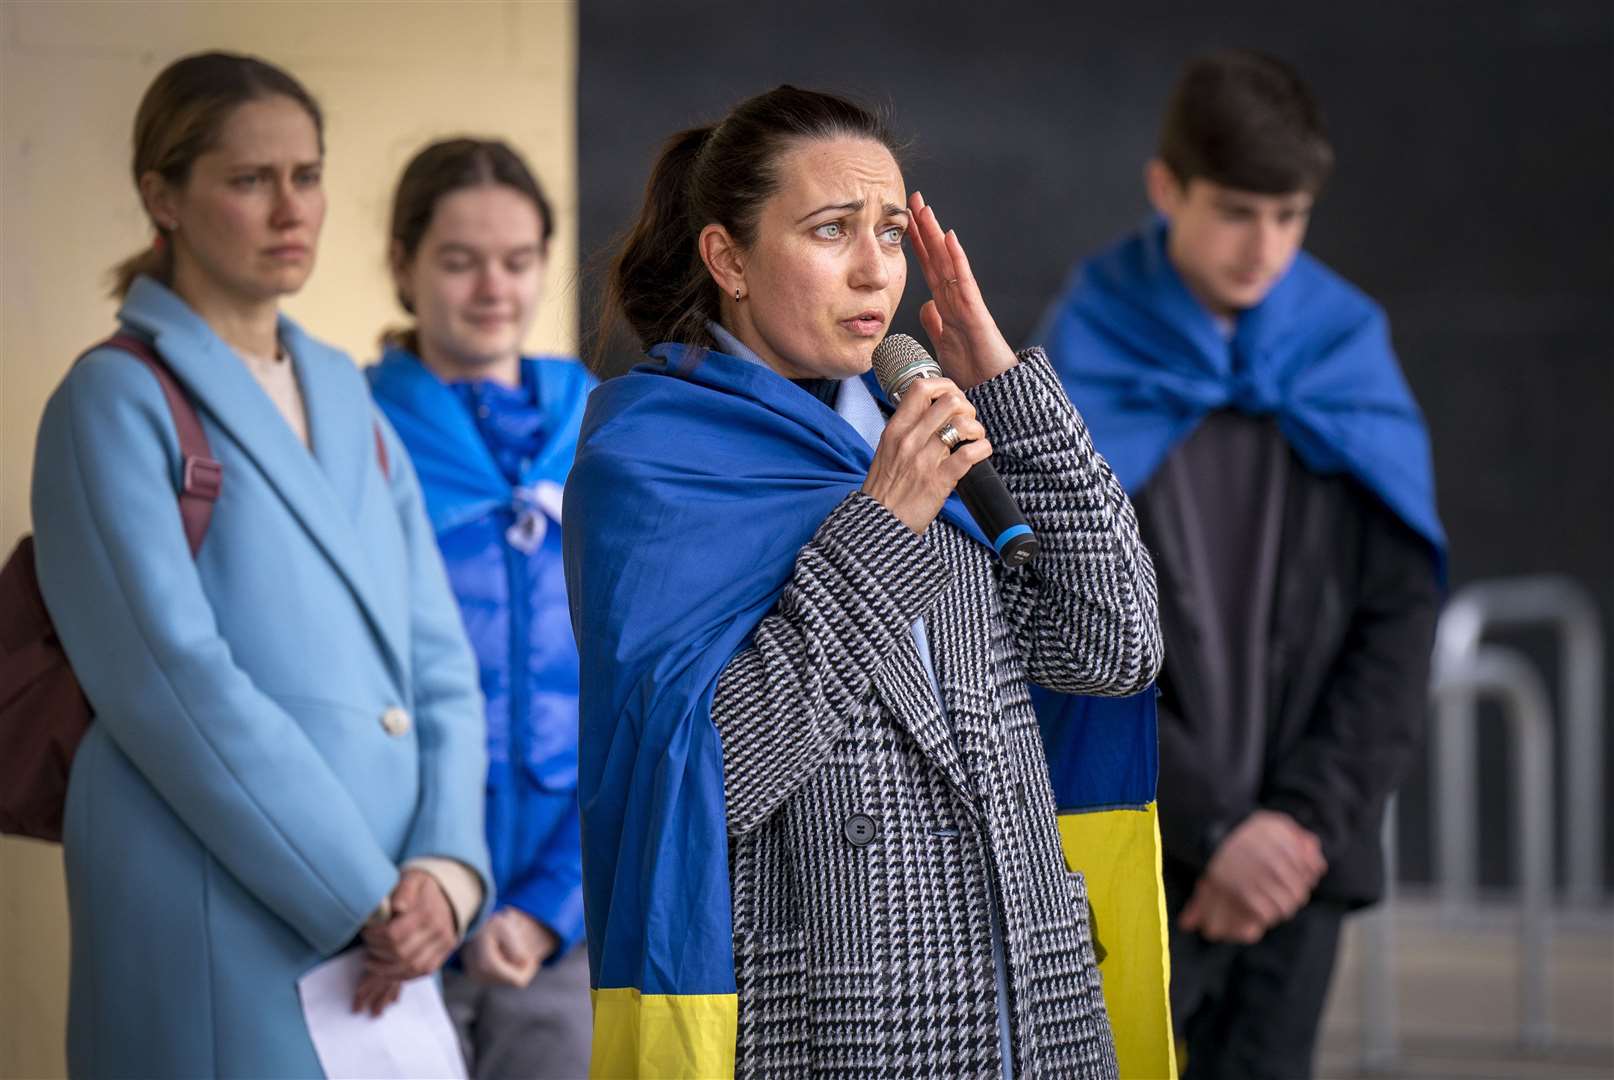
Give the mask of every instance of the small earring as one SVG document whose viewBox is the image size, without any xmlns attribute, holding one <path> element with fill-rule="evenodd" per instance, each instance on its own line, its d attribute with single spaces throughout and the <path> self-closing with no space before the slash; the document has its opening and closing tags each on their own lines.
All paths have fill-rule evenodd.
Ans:
<svg viewBox="0 0 1614 1080">
<path fill-rule="evenodd" d="M 738 287 L 736 287 L 734 293 L 734 298 L 736 302 L 741 301 L 741 289 Z"/>
</svg>

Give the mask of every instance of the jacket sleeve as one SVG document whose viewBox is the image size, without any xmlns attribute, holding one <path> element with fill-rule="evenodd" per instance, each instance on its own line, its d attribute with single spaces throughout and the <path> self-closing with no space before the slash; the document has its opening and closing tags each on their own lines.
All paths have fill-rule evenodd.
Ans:
<svg viewBox="0 0 1614 1080">
<path fill-rule="evenodd" d="M 1399 783 L 1423 743 L 1427 719 L 1427 691 L 1432 643 L 1441 595 L 1430 546 L 1374 500 L 1363 498 L 1371 506 L 1360 573 L 1358 601 L 1343 649 L 1336 660 L 1306 735 L 1268 774 L 1261 801 L 1264 806 L 1287 813 L 1320 838 L 1325 858 L 1336 859 Z"/>
<path fill-rule="evenodd" d="M 1170 668 L 1160 682 L 1162 693 L 1157 703 L 1160 752 L 1158 777 L 1159 823 L 1163 850 L 1168 857 L 1202 870 L 1233 826 L 1242 821 L 1255 807 L 1249 804 L 1249 795 L 1237 790 L 1237 786 L 1222 782 L 1204 765 L 1206 755 L 1181 717 L 1169 683 Z"/>
<path fill-rule="evenodd" d="M 559 940 L 559 946 L 546 963 L 558 962 L 583 936 L 585 930 L 581 868 L 581 836 L 579 812 L 574 799 L 570 811 L 558 823 L 527 874 L 511 884 L 499 898 L 500 905 L 517 908 L 549 928 Z"/>
<path fill-rule="evenodd" d="M 426 511 L 418 479 L 400 440 L 377 410 L 376 417 L 386 443 L 391 491 L 405 539 L 410 599 L 410 656 L 415 722 L 420 749 L 420 801 L 399 861 L 422 857 L 452 858 L 472 870 L 482 880 L 482 910 L 492 892 L 492 879 L 484 829 L 484 794 L 487 770 L 485 717 L 476 664 Z M 469 932 L 475 920 L 468 920 L 464 929 Z"/>
<path fill-rule="evenodd" d="M 871 497 L 859 491 L 848 496 L 825 520 L 798 555 L 792 576 L 772 613 L 760 622 L 750 645 L 735 655 L 719 676 L 711 716 L 721 738 L 729 831 L 738 835 L 758 826 L 821 766 L 871 689 L 876 672 L 950 580 L 951 572 L 931 546 Z"/>
<path fill-rule="evenodd" d="M 1089 434 L 1041 349 L 1023 351 L 1018 365 L 967 392 L 993 445 L 992 463 L 1040 540 L 1040 554 L 1025 566 L 1000 571 L 1000 590 L 1006 614 L 1032 681 L 1056 692 L 1124 696 L 1142 691 L 1157 676 L 1163 657 L 1152 559 L 1140 539 L 1134 509 L 1106 462 L 1094 449 Z"/>
<path fill-rule="evenodd" d="M 175 498 L 179 451 L 169 412 L 156 381 L 143 366 L 117 354 L 101 353 L 79 363 L 47 407 L 39 433 L 32 492 L 41 589 L 76 674 L 96 712 L 96 723 L 216 859 L 260 901 L 324 954 L 344 946 L 396 883 L 397 870 L 346 789 L 300 727 L 237 666 L 219 630 L 183 532 Z"/>
</svg>

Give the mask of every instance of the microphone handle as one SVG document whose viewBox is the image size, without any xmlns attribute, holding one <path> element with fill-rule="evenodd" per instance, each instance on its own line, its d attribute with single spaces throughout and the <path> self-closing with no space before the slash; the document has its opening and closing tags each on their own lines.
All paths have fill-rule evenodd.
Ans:
<svg viewBox="0 0 1614 1080">
<path fill-rule="evenodd" d="M 976 463 L 958 483 L 956 489 L 966 507 L 1006 566 L 1016 567 L 1032 559 L 1040 549 L 1040 544 L 1022 512 L 988 459 Z"/>
</svg>

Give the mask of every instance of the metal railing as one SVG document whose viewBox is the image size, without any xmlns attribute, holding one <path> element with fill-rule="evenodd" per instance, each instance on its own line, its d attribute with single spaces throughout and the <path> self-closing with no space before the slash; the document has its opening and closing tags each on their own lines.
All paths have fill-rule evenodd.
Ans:
<svg viewBox="0 0 1614 1080">
<path fill-rule="evenodd" d="M 1561 646 L 1562 735 L 1566 752 L 1567 898 L 1571 904 L 1590 908 L 1602 903 L 1604 638 L 1597 610 L 1585 589 L 1565 577 L 1536 576 L 1477 583 L 1458 591 L 1442 614 L 1437 631 L 1430 690 L 1435 740 L 1434 761 L 1436 888 L 1445 916 L 1460 916 L 1477 908 L 1478 787 L 1477 726 L 1479 702 L 1490 698 L 1502 707 L 1511 749 L 1509 760 L 1514 813 L 1513 854 L 1520 885 L 1517 958 L 1519 1044 L 1538 1049 L 1551 1045 L 1549 954 L 1553 922 L 1553 777 L 1557 739 L 1548 692 L 1537 670 L 1518 651 L 1483 642 L 1487 630 L 1545 625 L 1556 630 Z M 1399 1058 L 1394 975 L 1394 923 L 1396 802 L 1392 798 L 1386 813 L 1384 848 L 1388 865 L 1385 902 L 1360 925 L 1362 1020 L 1360 1062 L 1363 1072 L 1392 1072 Z"/>
<path fill-rule="evenodd" d="M 1386 807 L 1382 838 L 1386 867 L 1384 895 L 1379 906 L 1362 916 L 1359 925 L 1360 977 L 1359 992 L 1361 1023 L 1360 1068 L 1363 1073 L 1380 1074 L 1393 1072 L 1399 1064 L 1400 1051 L 1397 1024 L 1397 1000 L 1393 963 L 1396 952 L 1394 917 L 1394 905 L 1396 890 L 1398 798 L 1392 795 Z"/>
<path fill-rule="evenodd" d="M 1566 763 L 1565 796 L 1567 895 L 1569 903 L 1592 908 L 1602 900 L 1604 716 L 1604 637 L 1597 610 L 1586 590 L 1571 580 L 1560 576 L 1533 576 L 1474 583 L 1460 590 L 1449 602 L 1439 621 L 1432 665 L 1436 684 L 1450 672 L 1462 671 L 1481 649 L 1484 635 L 1492 629 L 1543 626 L 1556 630 L 1561 646 L 1560 702 Z M 1477 893 L 1476 731 L 1473 696 L 1453 688 L 1438 701 L 1434 780 L 1437 836 L 1437 885 L 1442 904 L 1450 915 L 1473 907 Z"/>
<path fill-rule="evenodd" d="M 1522 1047 L 1541 1049 L 1551 1044 L 1549 954 L 1552 931 L 1552 772 L 1554 737 L 1547 691 L 1536 669 L 1516 651 L 1499 646 L 1481 646 L 1459 667 L 1438 671 L 1429 691 L 1435 708 L 1437 738 L 1444 740 L 1459 724 L 1472 729 L 1476 703 L 1493 698 L 1502 708 L 1511 745 L 1514 861 L 1520 877 L 1517 964 L 1519 1014 L 1517 1039 Z M 1360 1057 L 1363 1072 L 1392 1072 L 1399 1057 L 1394 984 L 1394 887 L 1395 817 L 1393 803 L 1386 815 L 1386 855 L 1388 867 L 1385 902 L 1361 924 L 1362 1022 Z M 1453 700 L 1467 703 L 1467 713 L 1449 708 Z"/>
</svg>

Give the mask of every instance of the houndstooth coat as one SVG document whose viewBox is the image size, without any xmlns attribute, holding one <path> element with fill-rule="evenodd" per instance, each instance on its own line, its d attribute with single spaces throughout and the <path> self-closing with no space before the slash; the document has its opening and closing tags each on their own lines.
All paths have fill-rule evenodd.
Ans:
<svg viewBox="0 0 1614 1080">
<path fill-rule="evenodd" d="M 970 1077 L 999 1075 L 1000 1057 L 992 908 L 1001 912 L 1016 1077 L 1113 1077 L 1117 1066 L 1093 949 L 1083 881 L 1064 866 L 1045 758 L 1027 680 L 1061 692 L 1122 695 L 1146 688 L 1162 663 L 1153 571 L 1128 499 L 1092 443 L 1041 350 L 1029 350 L 1016 367 L 968 393 L 993 441 L 995 466 L 1040 536 L 1042 552 L 1029 566 L 1007 571 L 980 546 L 940 519 L 919 537 L 870 497 L 854 493 L 834 510 L 803 549 L 777 606 L 720 676 L 712 711 L 723 744 L 739 1010 L 737 1073 L 742 1076 Z M 939 708 L 909 628 L 923 617 L 946 712 Z"/>
</svg>

